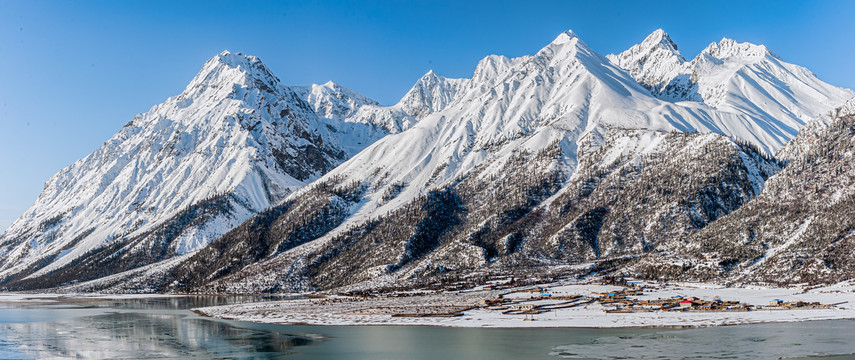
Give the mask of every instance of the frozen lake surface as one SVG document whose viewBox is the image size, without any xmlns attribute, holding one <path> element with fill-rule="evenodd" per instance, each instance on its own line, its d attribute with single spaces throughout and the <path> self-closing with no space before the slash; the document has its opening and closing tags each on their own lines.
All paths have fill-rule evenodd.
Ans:
<svg viewBox="0 0 855 360">
<path fill-rule="evenodd" d="M 55 301 L 0 303 L 0 359 L 62 358 L 134 359 L 145 358 L 235 358 L 328 359 L 337 358 L 360 359 L 589 359 L 762 359 L 793 358 L 854 359 L 855 355 L 855 321 L 844 320 L 779 323 L 685 329 L 661 329 L 639 328 L 605 329 L 568 328 L 504 329 L 456 328 L 416 326 L 308 326 L 261 324 L 205 318 L 190 312 L 190 308 L 263 300 L 257 297 L 173 297 L 169 298 L 83 299 L 60 299 Z"/>
</svg>

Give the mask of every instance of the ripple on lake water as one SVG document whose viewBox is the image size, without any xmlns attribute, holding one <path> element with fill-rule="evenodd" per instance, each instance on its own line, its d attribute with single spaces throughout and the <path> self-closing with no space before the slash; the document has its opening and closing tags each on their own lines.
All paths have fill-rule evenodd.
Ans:
<svg viewBox="0 0 855 360">
<path fill-rule="evenodd" d="M 559 357 L 575 359 L 752 359 L 809 358 L 832 356 L 839 358 L 855 359 L 853 352 L 855 348 L 855 322 L 845 320 L 789 323 L 775 323 L 676 330 L 665 330 L 651 334 L 643 334 L 636 336 L 606 336 L 594 338 L 591 342 L 556 346 L 550 354 Z"/>
</svg>

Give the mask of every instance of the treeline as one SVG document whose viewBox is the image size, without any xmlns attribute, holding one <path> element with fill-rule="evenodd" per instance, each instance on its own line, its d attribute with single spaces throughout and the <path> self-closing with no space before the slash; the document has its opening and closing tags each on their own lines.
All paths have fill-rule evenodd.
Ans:
<svg viewBox="0 0 855 360">
<path fill-rule="evenodd" d="M 349 214 L 349 205 L 359 201 L 367 188 L 358 182 L 342 184 L 343 178 L 335 177 L 316 184 L 296 198 L 274 207 L 258 214 L 213 242 L 174 269 L 174 275 L 179 291 L 191 291 L 196 287 L 236 272 L 250 265 L 317 238 L 341 224 Z"/>
<path fill-rule="evenodd" d="M 187 229 L 203 224 L 213 217 L 233 211 L 232 195 L 217 194 L 188 207 L 156 227 L 136 236 L 130 237 L 129 233 L 115 236 L 113 240 L 76 258 L 66 265 L 41 276 L 23 279 L 6 279 L 2 285 L 9 290 L 45 289 L 100 278 L 155 263 L 175 255 L 176 251 L 173 242 Z M 55 257 L 47 257 L 21 273 L 30 274 L 51 263 Z M 65 249 L 71 247 L 96 230 L 91 227 L 75 238 Z"/>
</svg>

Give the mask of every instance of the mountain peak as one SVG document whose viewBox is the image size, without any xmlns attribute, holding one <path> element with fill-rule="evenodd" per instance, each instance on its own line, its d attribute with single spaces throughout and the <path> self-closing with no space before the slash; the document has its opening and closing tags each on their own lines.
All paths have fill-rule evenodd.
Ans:
<svg viewBox="0 0 855 360">
<path fill-rule="evenodd" d="M 551 44 L 564 44 L 579 40 L 579 37 L 571 30 L 566 30 L 560 34 L 553 40 Z"/>
<path fill-rule="evenodd" d="M 325 83 L 318 86 L 334 90 L 339 90 L 344 89 L 341 85 L 335 82 L 335 81 L 330 80 Z"/>
<path fill-rule="evenodd" d="M 567 29 L 569 30 L 564 31 L 559 37 L 563 36 L 569 38 L 576 38 L 578 37 L 572 29 Z"/>
<path fill-rule="evenodd" d="M 238 84 L 258 87 L 269 92 L 276 92 L 279 87 L 279 80 L 258 57 L 225 50 L 206 61 L 202 68 L 186 88 L 185 93 L 196 92 L 208 87 L 220 88 Z"/>
<path fill-rule="evenodd" d="M 657 38 L 668 37 L 668 34 L 661 28 L 659 28 L 655 30 L 650 34 L 649 34 L 647 38 Z"/>
<path fill-rule="evenodd" d="M 549 59 L 546 61 L 564 61 L 562 60 L 573 61 L 580 56 L 601 56 L 593 50 L 579 37 L 571 30 L 567 30 L 559 35 L 550 43 L 535 54 L 533 58 Z M 515 60 L 522 58 L 516 58 Z"/>
<path fill-rule="evenodd" d="M 700 102 L 720 110 L 743 113 L 752 117 L 752 121 L 768 124 L 777 133 L 762 141 L 773 149 L 790 139 L 803 124 L 817 115 L 850 97 L 851 91 L 826 84 L 806 69 L 785 62 L 765 46 L 725 38 L 710 44 L 691 61 L 687 61 L 679 55 L 673 42 L 664 31 L 658 29 L 646 37 L 644 41 L 619 54 L 607 56 L 610 61 L 626 71 L 656 97 L 670 101 L 691 101 Z"/>
<path fill-rule="evenodd" d="M 242 65 L 246 65 L 254 63 L 260 63 L 261 61 L 255 56 L 245 55 L 240 52 L 233 53 L 228 50 L 225 50 L 211 59 L 221 63 L 230 67 L 237 67 Z"/>
<path fill-rule="evenodd" d="M 717 43 L 714 42 L 708 45 L 700 54 L 706 54 L 719 59 L 732 58 L 759 59 L 768 55 L 779 60 L 781 58 L 764 45 L 758 45 L 746 42 L 741 43 L 735 40 L 726 37 Z"/>
<path fill-rule="evenodd" d="M 608 55 L 607 57 L 615 63 L 621 65 L 625 62 L 629 61 L 636 62 L 645 62 L 650 58 L 674 58 L 679 63 L 685 62 L 685 58 L 680 53 L 677 46 L 663 29 L 657 29 L 647 36 L 641 43 L 634 45 L 629 49 L 617 55 Z"/>
<path fill-rule="evenodd" d="M 329 81 L 323 84 L 313 84 L 306 86 L 289 86 L 297 95 L 312 107 L 315 112 L 322 117 L 340 122 L 344 122 L 348 118 L 352 116 L 362 107 L 366 105 L 379 105 L 377 102 L 351 89 L 345 87 L 333 81 Z"/>
<path fill-rule="evenodd" d="M 679 54 L 677 45 L 672 40 L 668 34 L 662 29 L 657 29 L 647 36 L 641 44 L 642 48 L 652 48 L 656 47 L 668 50 Z"/>
<path fill-rule="evenodd" d="M 673 79 L 680 74 L 687 65 L 686 60 L 679 52 L 676 45 L 665 31 L 661 29 L 657 29 L 647 36 L 641 43 L 634 45 L 620 54 L 611 54 L 607 57 L 612 63 L 625 70 L 641 84 L 654 94 L 658 94 L 665 90 Z"/>
<path fill-rule="evenodd" d="M 467 79 L 451 79 L 437 74 L 431 69 L 417 81 L 413 86 L 396 105 L 415 118 L 420 119 L 432 113 L 440 110 L 446 107 L 454 98 L 467 81 Z"/>
<path fill-rule="evenodd" d="M 472 77 L 473 82 L 486 82 L 495 81 L 508 72 L 517 59 L 523 59 L 527 57 L 524 57 L 512 59 L 502 55 L 488 55 L 478 62 Z"/>
<path fill-rule="evenodd" d="M 208 60 L 203 67 L 203 71 L 207 69 L 212 70 L 218 67 L 222 67 L 239 70 L 251 76 L 263 78 L 274 77 L 272 73 L 262 61 L 258 57 L 244 54 L 240 52 L 231 52 L 225 49 L 224 51 Z"/>
<path fill-rule="evenodd" d="M 430 86 L 446 78 L 442 76 L 435 73 L 433 69 L 431 69 L 421 77 L 419 79 L 414 86 L 418 87 L 419 86 Z"/>
</svg>

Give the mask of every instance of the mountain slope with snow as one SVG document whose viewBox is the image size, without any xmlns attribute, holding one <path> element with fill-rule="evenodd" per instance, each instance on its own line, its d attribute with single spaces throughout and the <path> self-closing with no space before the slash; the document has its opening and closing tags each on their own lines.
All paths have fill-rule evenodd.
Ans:
<svg viewBox="0 0 855 360">
<path fill-rule="evenodd" d="M 443 106 L 442 98 L 416 97 L 414 93 L 438 94 L 447 92 L 446 80 L 430 72 L 409 91 L 400 105 L 385 107 L 356 92 L 331 82 L 303 87 L 285 87 L 258 58 L 225 51 L 208 61 L 182 93 L 138 116 L 94 153 L 61 171 L 50 180 L 36 203 L 0 237 L 0 282 L 17 286 L 54 286 L 62 282 L 84 280 L 135 269 L 196 251 L 257 213 L 279 203 L 286 196 L 384 136 L 406 130 L 418 120 L 403 110 L 404 106 L 426 114 Z"/>
<path fill-rule="evenodd" d="M 481 61 L 470 84 L 444 109 L 424 118 L 409 131 L 388 137 L 374 144 L 327 175 L 371 183 L 382 192 L 389 184 L 402 183 L 407 185 L 401 192 L 400 199 L 411 199 L 430 189 L 443 186 L 483 163 L 491 163 L 498 167 L 516 152 L 524 150 L 536 152 L 555 142 L 561 144 L 563 157 L 558 165 L 565 173 L 572 174 L 576 166 L 578 142 L 584 134 L 601 134 L 607 129 L 639 129 L 659 131 L 683 131 L 716 132 L 754 144 L 770 153 L 784 145 L 784 138 L 755 122 L 749 115 L 718 111 L 704 104 L 688 103 L 676 104 L 654 98 L 629 75 L 592 50 L 571 32 L 566 32 L 533 56 L 495 61 L 497 57 L 489 57 Z M 378 195 L 369 195 L 372 200 L 360 207 L 357 215 L 388 211 L 401 202 L 397 199 L 388 203 L 379 202 Z"/>
<path fill-rule="evenodd" d="M 635 79 L 657 97 L 671 101 L 685 101 L 702 102 L 722 112 L 747 115 L 759 126 L 785 143 L 793 138 L 807 121 L 839 105 L 855 95 L 854 91 L 833 86 L 823 82 L 807 69 L 783 61 L 780 57 L 765 46 L 738 42 L 725 38 L 717 43 L 712 43 L 691 61 L 687 61 L 677 50 L 677 46 L 665 32 L 660 29 L 650 34 L 644 41 L 617 55 L 607 55 L 610 61 L 629 72 Z M 774 152 L 782 146 L 768 148 Z"/>
<path fill-rule="evenodd" d="M 223 52 L 207 62 L 182 93 L 136 117 L 96 151 L 59 172 L 46 183 L 44 191 L 34 205 L 7 230 L 0 241 L 0 279 L 7 280 L 25 275 L 39 276 L 69 264 L 102 246 L 119 244 L 159 229 L 174 227 L 172 232 L 160 240 L 161 253 L 150 260 L 196 251 L 256 213 L 277 203 L 294 190 L 325 173 L 347 158 L 346 153 L 306 102 L 278 80 L 259 59 L 237 53 Z M 117 249 L 117 253 L 150 252 L 152 244 L 136 248 L 127 243 L 128 248 Z M 204 202 L 217 203 L 202 217 L 193 209 Z"/>
<path fill-rule="evenodd" d="M 431 70 L 416 82 L 412 89 L 408 91 L 400 101 L 395 106 L 403 110 L 417 119 L 421 119 L 430 114 L 441 110 L 448 106 L 466 85 L 469 79 L 460 79 L 448 78 L 438 75 Z"/>
<path fill-rule="evenodd" d="M 327 127 L 338 139 L 343 148 L 352 156 L 386 135 L 399 133 L 410 128 L 419 120 L 431 113 L 441 110 L 449 104 L 468 79 L 450 79 L 437 75 L 431 70 L 416 82 L 397 104 L 390 106 L 383 106 L 353 90 L 345 88 L 331 81 L 322 85 L 315 84 L 304 87 L 294 87 L 299 96 L 307 101 L 320 116 Z"/>
<path fill-rule="evenodd" d="M 680 259 L 680 265 L 675 267 L 673 259 L 664 259 L 657 254 L 643 259 L 633 266 L 654 278 L 666 274 L 672 278 L 694 279 L 727 278 L 739 281 L 762 281 L 772 283 L 802 283 L 835 282 L 855 277 L 855 190 L 855 169 L 853 159 L 855 148 L 855 98 L 841 107 L 823 115 L 820 121 L 825 126 L 801 133 L 783 152 L 792 155 L 786 167 L 767 181 L 762 192 L 743 207 L 717 220 L 674 249 L 674 258 Z"/>
<path fill-rule="evenodd" d="M 779 152 L 797 160 L 826 148 L 827 129 L 848 107 L 815 121 L 793 143 L 787 144 L 812 114 L 826 111 L 853 92 L 823 83 L 803 68 L 786 63 L 765 47 L 726 40 L 712 44 L 691 62 L 684 59 L 668 35 L 659 30 L 623 54 L 603 57 L 568 30 L 533 55 L 511 58 L 491 54 L 478 62 L 471 79 L 448 79 L 428 71 L 397 104 L 385 107 L 358 93 L 334 83 L 293 88 L 282 86 L 257 59 L 225 53 L 210 61 L 184 93 L 136 119 L 97 152 L 54 177 L 35 206 L 0 239 L 0 285 L 28 288 L 106 277 L 77 287 L 102 291 L 136 291 L 121 284 L 147 284 L 144 291 L 271 292 L 413 284 L 452 274 L 463 277 L 473 272 L 515 272 L 533 268 L 594 263 L 621 266 L 642 258 L 659 260 L 629 267 L 640 274 L 656 274 L 661 268 L 640 265 L 682 264 L 683 259 L 701 255 L 686 249 L 686 242 L 710 236 L 706 229 L 738 214 L 759 194 L 770 193 L 768 181 L 784 164 L 768 155 Z M 100 184 L 93 193 L 86 184 Z"/>
<path fill-rule="evenodd" d="M 719 111 L 703 103 L 674 103 L 656 98 L 627 73 L 592 50 L 572 32 L 565 32 L 534 55 L 512 59 L 491 55 L 480 62 L 473 77 L 445 108 L 427 116 L 407 131 L 383 138 L 318 180 L 317 187 L 298 191 L 287 200 L 297 204 L 313 199 L 326 199 L 312 209 L 286 209 L 284 214 L 304 225 L 323 217 L 323 206 L 336 206 L 336 214 L 347 213 L 324 221 L 312 240 L 280 244 L 255 261 L 194 266 L 203 257 L 185 262 L 180 282 L 197 287 L 211 280 L 227 290 L 251 277 L 274 288 L 286 286 L 270 279 L 282 279 L 294 286 L 341 286 L 353 281 L 384 277 L 403 278 L 450 268 L 470 268 L 489 264 L 493 258 L 511 248 L 531 246 L 532 251 L 553 259 L 555 250 L 544 244 L 551 237 L 528 227 L 525 232 L 491 233 L 489 243 L 472 216 L 504 225 L 526 219 L 526 214 L 581 185 L 580 162 L 604 146 L 611 155 L 598 158 L 592 166 L 607 169 L 629 160 L 619 174 L 630 171 L 647 148 L 661 158 L 687 156 L 691 163 L 660 161 L 650 162 L 664 174 L 674 174 L 681 166 L 697 170 L 697 176 L 688 177 L 685 189 L 658 189 L 676 195 L 649 212 L 652 218 L 677 221 L 675 234 L 685 236 L 735 209 L 761 191 L 764 180 L 780 167 L 772 160 L 761 156 L 752 146 L 769 153 L 783 146 L 784 139 L 755 122 L 748 114 Z M 583 228 L 598 220 L 596 207 L 578 213 L 582 220 L 566 225 Z M 717 134 L 684 138 L 653 135 L 675 133 L 720 133 L 754 145 L 739 145 Z M 252 248 L 254 239 L 237 235 L 219 244 L 227 254 L 232 252 L 229 242 Z M 627 236 L 623 241 L 641 244 L 641 229 L 628 230 L 629 222 L 618 222 Z M 508 199 L 477 203 L 473 199 L 491 194 L 504 194 Z M 571 261 L 589 260 L 606 254 L 604 245 L 591 256 L 562 258 Z M 618 246 L 614 254 L 630 254 L 647 248 Z M 679 186 L 670 181 L 694 174 L 690 172 L 676 177 L 663 175 L 662 185 Z M 639 136 L 611 136 L 620 131 L 639 131 Z M 339 194 L 345 189 L 359 189 L 346 199 Z M 202 269 L 230 269 L 227 275 L 209 272 Z M 366 243 L 374 229 L 384 236 Z M 498 245 L 493 236 L 505 235 L 505 245 Z M 673 217 L 658 218 L 658 211 L 673 212 Z M 501 180 L 512 175 L 519 177 L 506 185 Z M 551 226 L 562 220 L 560 216 L 542 226 Z M 204 257 L 229 258 L 222 255 L 210 254 Z M 578 239 L 569 242 L 581 249 Z M 463 233 L 460 227 L 477 229 Z M 632 177 L 618 181 L 637 181 Z M 302 234 L 310 230 L 292 230 Z"/>
<path fill-rule="evenodd" d="M 531 273 L 544 266 L 628 259 L 654 250 L 665 251 L 716 219 L 733 211 L 762 191 L 764 180 L 779 169 L 779 165 L 746 145 L 739 145 L 721 135 L 640 130 L 612 130 L 601 139 L 587 137 L 581 141 L 579 169 L 569 178 L 554 166 L 560 161 L 562 151 L 557 142 L 537 153 L 519 152 L 499 168 L 500 176 L 486 163 L 445 187 L 430 191 L 389 212 L 345 226 L 347 210 L 355 208 L 370 187 L 352 183 L 318 183 L 312 190 L 287 201 L 294 204 L 321 201 L 309 209 L 290 206 L 284 213 L 266 213 L 253 221 L 254 231 L 229 234 L 184 263 L 176 280 L 196 292 L 237 292 L 302 291 L 336 288 L 375 288 L 385 286 L 425 286 L 440 277 L 490 273 L 500 275 Z M 316 240 L 278 241 L 254 261 L 234 262 L 241 249 L 259 249 L 254 233 L 262 233 L 266 239 L 292 239 L 304 234 L 322 235 Z M 305 228 L 286 228 L 279 223 L 307 224 Z M 386 191 L 383 195 L 389 202 L 399 195 Z M 263 225 L 270 215 L 275 219 L 271 225 Z M 335 207 L 335 212 L 323 211 L 324 207 Z"/>
<path fill-rule="evenodd" d="M 679 51 L 677 46 L 672 40 L 669 35 L 662 30 L 658 29 L 645 38 L 642 43 L 634 45 L 629 49 L 618 55 L 610 54 L 606 56 L 611 62 L 628 72 L 643 86 L 647 88 L 655 95 L 682 99 L 692 97 L 687 92 L 692 88 L 687 81 L 689 77 L 685 73 L 691 73 L 690 65 Z"/>
</svg>

